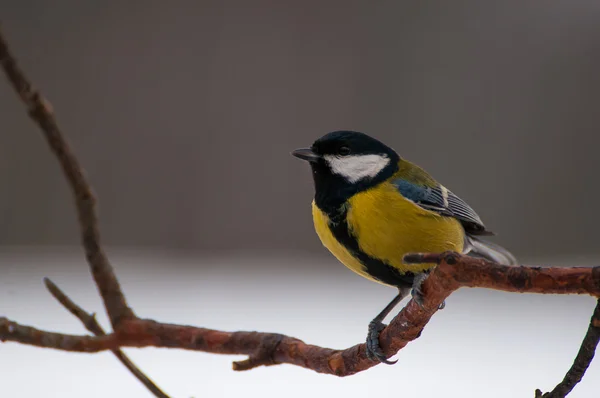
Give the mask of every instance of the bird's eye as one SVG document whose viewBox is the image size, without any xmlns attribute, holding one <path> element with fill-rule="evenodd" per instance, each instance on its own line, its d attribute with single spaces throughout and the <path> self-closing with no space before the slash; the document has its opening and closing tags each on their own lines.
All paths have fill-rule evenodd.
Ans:
<svg viewBox="0 0 600 398">
<path fill-rule="evenodd" d="M 341 156 L 346 156 L 350 154 L 350 148 L 345 146 L 343 146 L 338 149 L 338 154 Z"/>
</svg>

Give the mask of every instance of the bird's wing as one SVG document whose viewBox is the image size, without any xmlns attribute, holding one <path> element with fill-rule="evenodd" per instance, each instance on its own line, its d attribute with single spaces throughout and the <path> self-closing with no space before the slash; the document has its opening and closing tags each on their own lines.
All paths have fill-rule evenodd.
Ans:
<svg viewBox="0 0 600 398">
<path fill-rule="evenodd" d="M 464 201 L 442 185 L 438 183 L 423 170 L 415 165 L 409 164 L 410 171 L 405 167 L 401 168 L 399 173 L 391 182 L 403 196 L 423 208 L 445 216 L 453 217 L 460 221 L 467 232 L 474 235 L 493 235 L 492 231 L 487 231 L 483 223 L 477 213 Z"/>
</svg>

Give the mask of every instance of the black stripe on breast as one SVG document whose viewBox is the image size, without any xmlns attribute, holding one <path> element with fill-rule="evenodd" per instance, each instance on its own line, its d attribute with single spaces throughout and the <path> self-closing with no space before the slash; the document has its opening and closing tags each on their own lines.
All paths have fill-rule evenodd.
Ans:
<svg viewBox="0 0 600 398">
<path fill-rule="evenodd" d="M 330 215 L 330 220 L 328 224 L 330 230 L 339 243 L 340 243 L 358 259 L 365 267 L 368 274 L 381 282 L 392 286 L 401 287 L 411 287 L 415 274 L 410 272 L 402 274 L 396 269 L 380 260 L 370 256 L 361 250 L 355 237 L 350 233 L 346 219 L 347 210 L 345 209 L 332 217 Z"/>
</svg>

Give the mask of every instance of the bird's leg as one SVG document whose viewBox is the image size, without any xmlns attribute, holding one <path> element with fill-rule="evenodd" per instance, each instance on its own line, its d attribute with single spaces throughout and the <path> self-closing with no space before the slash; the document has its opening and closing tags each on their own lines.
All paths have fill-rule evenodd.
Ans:
<svg viewBox="0 0 600 398">
<path fill-rule="evenodd" d="M 424 303 L 424 297 L 422 289 L 422 285 L 424 281 L 428 278 L 430 272 L 421 272 L 423 273 L 416 274 L 413 280 L 413 284 L 411 294 L 414 301 L 422 308 Z M 441 310 L 445 308 L 445 301 L 443 301 L 438 308 Z"/>
<path fill-rule="evenodd" d="M 398 303 L 409 294 L 409 288 L 399 288 L 399 292 L 389 304 L 369 323 L 368 330 L 368 335 L 366 341 L 366 353 L 368 358 L 372 360 L 377 360 L 380 362 L 391 365 L 398 361 L 388 361 L 384 353 L 379 344 L 379 333 L 387 326 L 382 322 L 385 318 Z"/>
</svg>

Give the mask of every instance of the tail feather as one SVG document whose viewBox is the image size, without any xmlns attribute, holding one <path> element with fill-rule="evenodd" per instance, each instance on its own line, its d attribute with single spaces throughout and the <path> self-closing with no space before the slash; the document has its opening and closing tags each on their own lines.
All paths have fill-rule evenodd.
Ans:
<svg viewBox="0 0 600 398">
<path fill-rule="evenodd" d="M 507 250 L 501 246 L 475 237 L 471 235 L 467 235 L 467 243 L 465 253 L 470 255 L 474 255 L 478 257 L 481 257 L 490 261 L 505 265 L 518 265 L 518 262 L 515 256 Z"/>
</svg>

